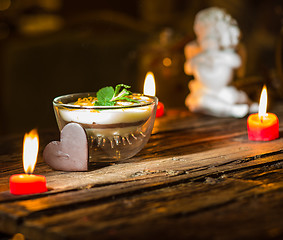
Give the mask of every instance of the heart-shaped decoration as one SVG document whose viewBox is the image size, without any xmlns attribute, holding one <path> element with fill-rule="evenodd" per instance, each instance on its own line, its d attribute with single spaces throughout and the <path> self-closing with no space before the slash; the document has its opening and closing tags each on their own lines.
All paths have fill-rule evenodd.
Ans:
<svg viewBox="0 0 283 240">
<path fill-rule="evenodd" d="M 70 171 L 88 171 L 88 147 L 87 136 L 85 131 L 81 125 L 76 123 L 69 123 L 62 129 L 60 138 L 60 142 L 56 141 L 50 142 L 45 148 L 43 152 L 43 158 L 46 163 L 54 170 Z"/>
</svg>

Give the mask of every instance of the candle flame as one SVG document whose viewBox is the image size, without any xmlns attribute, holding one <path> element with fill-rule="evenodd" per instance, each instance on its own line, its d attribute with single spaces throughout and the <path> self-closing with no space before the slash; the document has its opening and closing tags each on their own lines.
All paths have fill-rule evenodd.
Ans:
<svg viewBox="0 0 283 240">
<path fill-rule="evenodd" d="M 146 75 L 144 85 L 144 89 L 143 91 L 144 95 L 153 96 L 155 96 L 156 89 L 155 84 L 155 80 L 154 76 L 152 72 L 148 72 Z"/>
<path fill-rule="evenodd" d="M 260 119 L 261 119 L 266 116 L 267 108 L 267 90 L 265 84 L 264 86 L 261 93 L 259 105 L 259 109 L 258 114 Z"/>
<path fill-rule="evenodd" d="M 36 129 L 34 129 L 29 132 L 30 133 L 26 133 L 24 137 L 23 148 L 23 165 L 25 173 L 31 174 L 34 170 L 37 160 L 38 151 L 39 147 L 39 141 L 38 134 Z"/>
</svg>

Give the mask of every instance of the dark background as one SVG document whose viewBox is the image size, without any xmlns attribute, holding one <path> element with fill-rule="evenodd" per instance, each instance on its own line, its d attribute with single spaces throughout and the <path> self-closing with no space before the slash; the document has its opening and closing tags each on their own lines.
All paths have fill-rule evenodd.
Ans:
<svg viewBox="0 0 283 240">
<path fill-rule="evenodd" d="M 224 8 L 237 20 L 242 32 L 242 42 L 246 50 L 246 63 L 243 67 L 243 71 L 239 77 L 239 86 L 248 86 L 250 94 L 259 92 L 252 87 L 258 83 L 265 82 L 275 92 L 274 96 L 280 97 L 281 93 L 282 83 L 278 61 L 278 56 L 283 9 L 282 1 L 259 0 L 232 0 L 228 1 L 220 0 L 187 1 L 183 0 L 107 0 L 101 1 L 87 0 L 0 0 L 0 134 L 29 131 L 33 128 L 56 128 L 56 122 L 52 107 L 53 98 L 60 95 L 77 92 L 96 91 L 101 87 L 123 83 L 131 85 L 134 92 L 141 92 L 146 71 L 153 71 L 156 77 L 157 95 L 166 107 L 184 107 L 184 101 L 188 91 L 187 85 L 190 78 L 183 73 L 184 58 L 183 51 L 185 44 L 194 39 L 193 25 L 194 17 L 199 10 L 212 6 L 216 6 Z M 165 66 L 162 60 L 167 57 L 172 60 L 171 66 Z"/>
</svg>

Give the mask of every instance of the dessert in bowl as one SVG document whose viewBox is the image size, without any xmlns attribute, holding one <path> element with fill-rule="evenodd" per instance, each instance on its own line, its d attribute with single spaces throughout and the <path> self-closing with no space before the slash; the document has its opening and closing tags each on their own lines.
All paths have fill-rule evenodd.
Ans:
<svg viewBox="0 0 283 240">
<path fill-rule="evenodd" d="M 105 96 L 108 94 L 106 88 L 102 89 L 96 93 L 79 93 L 66 95 L 58 97 L 53 100 L 53 105 L 59 129 L 62 130 L 65 125 L 72 122 L 80 124 L 85 129 L 88 139 L 89 157 L 89 161 L 116 161 L 130 158 L 139 152 L 147 142 L 151 134 L 155 118 L 157 103 L 158 101 L 156 97 L 146 96 L 141 94 L 131 93 L 124 89 L 119 94 L 119 89 L 126 86 L 121 84 L 115 92 L 111 89 L 110 97 Z M 110 99 L 114 99 L 112 103 Z"/>
</svg>

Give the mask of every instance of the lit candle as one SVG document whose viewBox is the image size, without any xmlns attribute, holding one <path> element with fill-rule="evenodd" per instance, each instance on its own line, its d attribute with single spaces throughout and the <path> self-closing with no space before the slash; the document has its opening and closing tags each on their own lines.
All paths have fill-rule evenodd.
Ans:
<svg viewBox="0 0 283 240">
<path fill-rule="evenodd" d="M 258 113 L 252 114 L 248 117 L 247 123 L 248 133 L 249 140 L 258 141 L 268 141 L 273 140 L 279 137 L 279 123 L 278 119 L 276 115 L 272 113 L 266 113 L 267 107 L 267 90 L 265 86 L 264 86 L 262 90 L 260 100 Z"/>
<path fill-rule="evenodd" d="M 144 91 L 143 89 L 144 95 L 152 96 L 155 96 L 156 89 L 155 85 L 155 81 L 154 76 L 152 72 L 148 72 L 146 75 L 144 85 Z M 165 110 L 164 105 L 162 102 L 158 101 L 158 104 L 156 113 L 156 117 L 160 117 L 164 115 Z"/>
<path fill-rule="evenodd" d="M 11 176 L 9 181 L 10 185 L 10 193 L 17 195 L 30 194 L 41 193 L 47 191 L 46 184 L 46 180 L 44 176 L 40 175 L 36 175 L 32 174 L 34 170 L 36 164 L 38 152 L 39 144 L 38 135 L 36 130 L 32 130 L 29 134 L 25 134 L 23 146 L 23 164 L 24 170 L 26 174 L 16 174 Z"/>
</svg>

